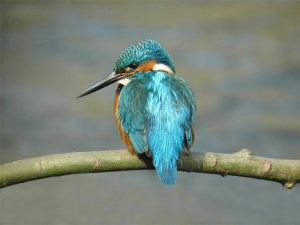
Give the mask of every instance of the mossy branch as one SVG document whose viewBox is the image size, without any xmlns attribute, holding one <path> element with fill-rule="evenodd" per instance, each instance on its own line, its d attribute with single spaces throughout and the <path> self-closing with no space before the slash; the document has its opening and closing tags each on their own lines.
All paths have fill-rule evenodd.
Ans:
<svg viewBox="0 0 300 225">
<path fill-rule="evenodd" d="M 50 155 L 26 159 L 7 163 L 0 165 L 0 189 L 12 185 L 37 179 L 72 174 L 116 171 L 153 169 L 150 159 L 143 157 L 138 157 L 133 155 L 126 150 L 111 150 L 109 151 L 78 152 Z M 188 155 L 181 154 L 178 163 L 178 170 L 188 172 L 219 174 L 223 176 L 228 175 L 247 177 L 278 182 L 282 184 L 286 188 L 292 188 L 295 184 L 300 182 L 300 160 L 290 160 L 266 158 L 255 156 L 247 149 L 243 149 L 235 153 L 229 154 L 215 153 L 209 152 L 205 153 L 193 152 Z"/>
</svg>

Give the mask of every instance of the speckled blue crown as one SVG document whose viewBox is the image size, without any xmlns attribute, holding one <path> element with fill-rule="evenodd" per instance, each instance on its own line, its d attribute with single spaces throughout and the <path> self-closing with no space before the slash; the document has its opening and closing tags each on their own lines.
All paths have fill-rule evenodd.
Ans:
<svg viewBox="0 0 300 225">
<path fill-rule="evenodd" d="M 168 53 L 157 41 L 149 39 L 136 43 L 132 44 L 121 53 L 115 64 L 114 71 L 118 70 L 126 67 L 132 63 L 135 62 L 142 63 L 148 60 L 149 60 L 153 59 L 157 61 L 157 63 L 162 63 L 168 66 L 174 71 L 175 71 L 175 66 Z"/>
</svg>

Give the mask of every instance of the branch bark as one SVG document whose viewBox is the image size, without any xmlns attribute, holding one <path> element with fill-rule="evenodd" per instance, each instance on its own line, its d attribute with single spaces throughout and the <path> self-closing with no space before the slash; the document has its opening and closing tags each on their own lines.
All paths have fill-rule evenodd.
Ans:
<svg viewBox="0 0 300 225">
<path fill-rule="evenodd" d="M 43 178 L 73 174 L 131 170 L 137 170 L 154 169 L 150 159 L 144 156 L 138 157 L 130 153 L 126 150 L 111 150 L 107 151 L 78 152 L 50 155 L 26 159 L 7 163 L 0 165 L 0 188 L 20 183 Z M 243 149 L 235 153 L 229 154 L 215 153 L 209 152 L 205 153 L 193 152 L 188 155 L 181 154 L 178 163 L 178 170 L 188 172 L 206 173 L 217 174 L 224 176 L 229 175 L 247 177 L 278 182 L 288 189 L 292 188 L 295 184 L 300 182 L 300 160 L 291 160 L 267 158 L 255 156 L 247 149 Z"/>
</svg>

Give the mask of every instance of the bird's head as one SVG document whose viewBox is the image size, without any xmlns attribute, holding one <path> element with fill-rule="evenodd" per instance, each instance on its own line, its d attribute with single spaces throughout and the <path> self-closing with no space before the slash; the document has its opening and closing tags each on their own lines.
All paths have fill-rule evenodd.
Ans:
<svg viewBox="0 0 300 225">
<path fill-rule="evenodd" d="M 156 41 L 149 39 L 142 41 L 131 45 L 122 52 L 118 58 L 115 64 L 113 73 L 107 77 L 86 90 L 78 97 L 82 97 L 92 93 L 105 87 L 113 83 L 117 82 L 125 85 L 129 83 L 132 75 L 138 72 L 143 71 L 152 71 L 150 70 L 159 71 L 163 71 L 171 74 L 175 74 L 175 67 L 167 51 Z"/>
</svg>

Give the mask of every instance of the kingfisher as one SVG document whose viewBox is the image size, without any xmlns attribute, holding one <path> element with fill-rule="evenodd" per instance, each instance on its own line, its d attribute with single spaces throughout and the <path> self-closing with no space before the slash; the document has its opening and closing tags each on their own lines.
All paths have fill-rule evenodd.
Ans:
<svg viewBox="0 0 300 225">
<path fill-rule="evenodd" d="M 117 59 L 112 73 L 104 79 L 84 91 L 78 98 L 88 95 L 107 86 L 116 82 L 118 85 L 115 92 L 114 105 L 114 114 L 116 122 L 121 138 L 131 153 L 136 155 L 145 154 L 151 159 L 154 166 L 161 181 L 165 184 L 170 185 L 175 183 L 177 171 L 177 160 L 181 151 L 188 153 L 194 142 L 194 134 L 193 125 L 195 118 L 195 114 L 196 106 L 193 92 L 187 83 L 175 73 L 175 66 L 168 53 L 157 41 L 148 39 L 132 44 L 124 50 Z"/>
</svg>

